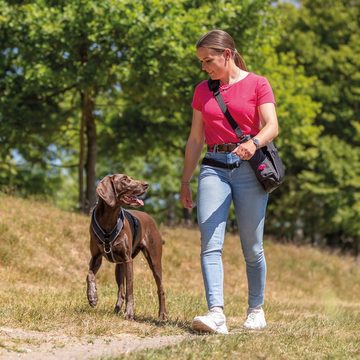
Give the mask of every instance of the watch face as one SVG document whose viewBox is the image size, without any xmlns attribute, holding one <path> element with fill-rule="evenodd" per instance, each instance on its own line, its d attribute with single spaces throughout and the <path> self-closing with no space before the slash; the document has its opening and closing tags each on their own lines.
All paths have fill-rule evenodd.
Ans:
<svg viewBox="0 0 360 360">
<path fill-rule="evenodd" d="M 258 139 L 254 138 L 252 138 L 252 140 L 256 147 L 257 149 L 260 145 L 260 143 Z"/>
</svg>

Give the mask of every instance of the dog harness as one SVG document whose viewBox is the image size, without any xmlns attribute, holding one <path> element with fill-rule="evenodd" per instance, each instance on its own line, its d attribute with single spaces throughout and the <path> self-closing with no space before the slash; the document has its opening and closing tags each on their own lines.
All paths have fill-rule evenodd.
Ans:
<svg viewBox="0 0 360 360">
<path fill-rule="evenodd" d="M 123 229 L 125 216 L 129 222 L 133 235 L 132 244 L 135 244 L 139 230 L 139 220 L 128 211 L 121 208 L 115 227 L 113 228 L 111 232 L 105 232 L 98 223 L 96 219 L 96 207 L 92 213 L 92 217 L 91 226 L 93 231 L 97 238 L 104 247 L 105 256 L 108 261 L 116 263 L 124 263 L 122 262 L 117 262 L 114 257 L 113 250 L 113 244 L 115 240 Z M 134 245 L 133 248 L 134 251 Z"/>
</svg>

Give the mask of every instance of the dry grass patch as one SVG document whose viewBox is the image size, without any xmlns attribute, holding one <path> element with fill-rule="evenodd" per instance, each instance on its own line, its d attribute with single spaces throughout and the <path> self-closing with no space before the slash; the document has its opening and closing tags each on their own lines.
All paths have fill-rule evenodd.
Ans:
<svg viewBox="0 0 360 360">
<path fill-rule="evenodd" d="M 87 304 L 85 279 L 89 260 L 89 217 L 61 211 L 45 203 L 31 201 L 0 195 L 0 327 L 51 332 L 77 337 L 86 336 L 112 336 L 120 334 L 132 334 L 144 338 L 167 335 L 191 335 L 190 326 L 193 316 L 206 312 L 206 306 L 199 260 L 200 238 L 198 229 L 170 228 L 160 227 L 165 241 L 163 260 L 164 280 L 169 320 L 163 323 L 157 321 L 158 303 L 155 284 L 149 267 L 141 254 L 135 259 L 135 321 L 131 322 L 113 313 L 116 297 L 116 286 L 114 276 L 114 265 L 104 261 L 97 280 L 99 297 L 98 307 L 93 309 Z M 138 359 L 163 359 L 171 357 L 178 359 L 205 359 L 212 358 L 245 359 L 264 358 L 268 359 L 329 358 L 360 358 L 359 341 L 360 325 L 360 270 L 352 258 L 337 256 L 311 248 L 277 244 L 266 238 L 265 247 L 268 266 L 268 277 L 265 308 L 269 325 L 267 330 L 260 332 L 244 332 L 241 328 L 247 305 L 247 286 L 244 262 L 238 238 L 234 235 L 227 235 L 224 251 L 225 291 L 226 312 L 232 334 L 228 337 L 218 336 L 197 336 L 169 348 L 136 353 L 128 357 Z M 0 348 L 8 347 L 0 336 Z"/>
</svg>

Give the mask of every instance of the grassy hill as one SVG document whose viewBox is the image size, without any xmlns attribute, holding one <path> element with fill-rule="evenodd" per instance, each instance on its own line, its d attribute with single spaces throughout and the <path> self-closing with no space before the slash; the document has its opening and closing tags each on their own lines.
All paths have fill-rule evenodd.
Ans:
<svg viewBox="0 0 360 360">
<path fill-rule="evenodd" d="M 135 321 L 129 322 L 113 313 L 116 297 L 116 286 L 114 276 L 114 265 L 104 261 L 97 277 L 99 300 L 98 307 L 92 310 L 87 303 L 85 281 L 89 258 L 89 218 L 82 215 L 60 211 L 49 204 L 0 195 L 0 327 L 18 328 L 48 332 L 55 331 L 77 336 L 86 334 L 105 335 L 124 333 L 136 334 L 143 337 L 159 335 L 189 334 L 192 317 L 206 312 L 199 258 L 199 231 L 195 229 L 159 227 L 165 240 L 163 260 L 164 281 L 169 319 L 165 324 L 156 322 L 158 304 L 155 284 L 149 269 L 142 255 L 137 256 L 135 263 Z M 322 358 L 347 359 L 360 358 L 360 268 L 351 257 L 341 257 L 311 248 L 277 244 L 268 239 L 264 240 L 268 269 L 265 309 L 269 327 L 263 332 L 247 332 L 242 329 L 247 303 L 247 289 L 244 263 L 239 242 L 236 236 L 227 235 L 224 251 L 225 291 L 226 313 L 231 336 L 204 336 L 192 337 L 178 345 L 162 349 L 136 353 L 126 357 L 137 359 L 224 359 L 315 359 Z"/>
</svg>

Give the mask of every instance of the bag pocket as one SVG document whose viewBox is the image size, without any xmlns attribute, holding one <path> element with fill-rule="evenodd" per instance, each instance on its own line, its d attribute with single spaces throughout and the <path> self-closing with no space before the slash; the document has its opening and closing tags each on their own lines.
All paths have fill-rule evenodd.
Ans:
<svg viewBox="0 0 360 360">
<path fill-rule="evenodd" d="M 262 148 L 257 150 L 253 157 L 249 161 L 249 162 L 258 180 L 266 192 L 270 193 L 278 187 L 280 186 L 284 179 L 285 171 L 284 166 L 278 154 L 278 152 L 274 144 L 271 143 L 266 146 Z"/>
</svg>

